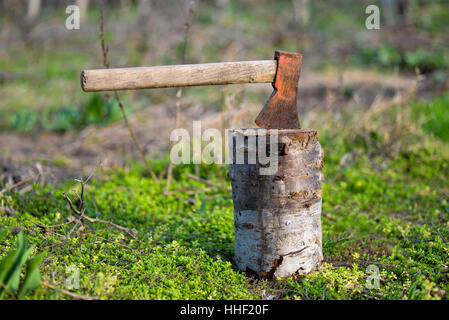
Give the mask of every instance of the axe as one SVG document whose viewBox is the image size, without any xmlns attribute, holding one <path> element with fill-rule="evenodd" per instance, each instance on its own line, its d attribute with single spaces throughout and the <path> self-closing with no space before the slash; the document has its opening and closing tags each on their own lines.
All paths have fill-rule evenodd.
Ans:
<svg viewBox="0 0 449 320">
<path fill-rule="evenodd" d="M 302 59 L 302 55 L 297 53 L 280 51 L 275 51 L 274 60 L 248 61 L 162 66 L 104 69 L 83 70 L 81 74 L 81 87 L 85 92 L 127 90 L 154 88 L 183 87 L 189 86 L 234 84 L 249 83 L 272 83 L 274 90 L 254 122 L 259 126 L 268 129 L 300 129 L 297 106 L 297 95 L 298 83 Z"/>
</svg>

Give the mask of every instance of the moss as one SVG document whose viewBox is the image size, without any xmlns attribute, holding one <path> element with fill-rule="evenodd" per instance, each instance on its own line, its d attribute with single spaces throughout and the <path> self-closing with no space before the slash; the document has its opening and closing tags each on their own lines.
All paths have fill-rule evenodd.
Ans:
<svg viewBox="0 0 449 320">
<path fill-rule="evenodd" d="M 119 169 L 105 172 L 86 186 L 86 211 L 90 216 L 111 221 L 137 231 L 139 241 L 135 240 L 117 230 L 97 224 L 81 228 L 72 223 L 64 224 L 71 215 L 61 196 L 62 191 L 75 192 L 79 187 L 73 183 L 57 186 L 35 187 L 25 194 L 12 193 L 4 198 L 4 206 L 15 209 L 15 216 L 0 215 L 0 224 L 10 229 L 23 228 L 31 241 L 41 251 L 51 249 L 41 267 L 44 280 L 52 279 L 63 288 L 68 275 L 65 268 L 76 265 L 80 274 L 80 288 L 73 291 L 87 295 L 97 295 L 102 298 L 185 299 L 220 299 L 261 298 L 263 291 L 270 292 L 275 284 L 268 282 L 254 282 L 233 267 L 233 224 L 232 201 L 226 191 L 215 189 L 206 192 L 202 183 L 186 179 L 185 173 L 193 170 L 192 166 L 177 166 L 175 173 L 177 180 L 173 187 L 174 195 L 164 196 L 162 192 L 164 185 L 159 185 L 149 178 L 142 176 L 142 165 L 126 171 Z M 336 170 L 331 158 L 325 166 L 327 181 L 324 186 L 323 225 L 325 263 L 322 270 L 303 277 L 294 277 L 280 282 L 282 290 L 276 291 L 279 298 L 322 299 L 345 299 L 349 298 L 378 299 L 424 299 L 447 298 L 448 286 L 447 271 L 449 207 L 444 197 L 447 187 L 447 158 L 434 152 L 417 150 L 397 157 L 381 170 L 373 169 L 370 157 L 361 157 L 343 169 Z M 366 284 L 370 264 L 379 267 L 379 289 L 367 289 Z M 225 168 L 215 167 L 203 172 L 204 178 L 217 180 L 225 175 Z M 54 293 L 41 287 L 30 298 L 55 298 Z M 3 256 L 15 241 L 15 237 L 10 233 L 0 251 Z M 325 148 L 346 143 L 341 137 L 336 136 L 323 144 Z M 191 195 L 180 190 L 186 189 L 195 190 Z"/>
<path fill-rule="evenodd" d="M 408 145 L 386 157 L 375 156 L 382 145 L 376 147 L 350 138 L 338 128 L 321 135 L 321 141 L 326 153 L 324 172 L 326 179 L 323 189 L 323 248 L 325 260 L 322 270 L 303 277 L 296 276 L 276 282 L 256 281 L 236 270 L 233 264 L 233 225 L 232 200 L 227 191 L 218 188 L 206 189 L 202 183 L 187 178 L 186 173 L 195 171 L 192 165 L 175 166 L 176 182 L 172 185 L 173 195 L 163 195 L 164 181 L 159 185 L 146 175 L 143 164 L 137 164 L 128 170 L 121 169 L 107 170 L 86 185 L 86 214 L 136 230 L 138 241 L 120 231 L 101 224 L 75 225 L 62 196 L 63 191 L 73 194 L 80 188 L 75 182 L 43 187 L 36 185 L 26 193 L 7 193 L 3 198 L 3 207 L 13 209 L 8 216 L 4 209 L 0 215 L 0 226 L 11 230 L 0 248 L 1 257 L 14 245 L 17 231 L 23 229 L 37 250 L 49 252 L 41 267 L 43 278 L 48 282 L 53 281 L 63 289 L 71 275 L 67 268 L 73 266 L 79 269 L 79 289 L 72 289 L 77 293 L 115 299 L 247 299 L 271 296 L 289 299 L 435 299 L 448 298 L 449 289 L 447 264 L 449 233 L 448 174 L 448 147 L 443 144 L 421 143 L 422 139 L 438 139 L 424 135 L 414 137 L 420 148 Z M 203 177 L 225 185 L 226 167 L 203 166 L 200 171 Z M 67 298 L 41 286 L 29 299 Z M 379 289 L 366 286 L 374 269 L 378 271 Z M 343 154 L 353 153 L 358 151 L 359 155 L 343 165 L 340 160 Z M 166 162 L 154 161 L 154 167 L 160 172 Z M 384 133 L 371 139 L 384 141 Z"/>
<path fill-rule="evenodd" d="M 80 294 L 98 296 L 105 299 L 245 299 L 272 297 L 286 299 L 448 299 L 449 184 L 448 117 L 448 96 L 444 95 L 429 102 L 418 101 L 410 106 L 412 116 L 410 126 L 416 124 L 427 133 L 401 135 L 397 133 L 408 128 L 394 126 L 398 108 L 391 108 L 391 113 L 370 121 L 370 126 L 361 130 L 351 129 L 358 126 L 356 111 L 351 123 L 345 116 L 344 126 L 318 117 L 319 124 L 311 126 L 320 129 L 320 141 L 325 150 L 323 198 L 323 247 L 325 262 L 321 271 L 302 277 L 297 276 L 275 282 L 257 281 L 236 270 L 233 264 L 234 244 L 232 201 L 229 192 L 214 188 L 205 188 L 202 183 L 188 179 L 184 173 L 193 171 L 192 166 L 176 166 L 172 195 L 163 195 L 164 181 L 159 185 L 150 180 L 141 163 L 134 163 L 129 170 L 117 169 L 106 171 L 88 184 L 86 192 L 86 214 L 137 230 L 138 240 L 102 224 L 75 225 L 61 192 L 73 193 L 80 187 L 71 181 L 62 185 L 37 186 L 25 193 L 5 193 L 1 200 L 0 226 L 9 232 L 0 245 L 0 257 L 4 256 L 15 244 L 18 230 L 23 230 L 39 252 L 49 251 L 40 267 L 45 281 Z M 191 57 L 201 51 L 197 62 L 220 61 L 220 55 L 234 43 L 233 32 L 241 37 L 238 42 L 251 44 L 243 52 L 242 60 L 271 57 L 273 45 L 284 49 L 326 51 L 313 46 L 312 38 L 327 43 L 353 48 L 349 62 L 355 65 L 390 68 L 397 65 L 404 69 L 440 69 L 443 79 L 448 62 L 443 47 L 427 51 L 400 52 L 392 43 L 370 48 L 354 39 L 365 19 L 364 12 L 349 6 L 341 11 L 341 1 L 334 7 L 312 4 L 311 10 L 316 16 L 307 27 L 295 26 L 289 2 L 254 6 L 252 2 L 236 2 L 224 9 L 218 29 L 195 28 Z M 92 51 L 93 42 L 77 41 L 60 42 L 51 52 L 40 47 L 27 51 L 11 43 L 4 58 L 0 57 L 0 68 L 23 77 L 20 81 L 1 83 L 0 91 L 4 103 L 0 109 L 0 127 L 23 132 L 45 129 L 55 131 L 77 130 L 89 125 L 107 124 L 121 118 L 116 101 L 104 99 L 97 95 L 80 95 L 78 79 L 80 66 L 96 67 L 100 60 Z M 438 33 L 447 14 L 442 5 L 428 2 L 422 10 L 430 14 L 412 15 L 413 21 L 433 34 Z M 123 65 L 135 65 L 133 61 L 146 60 L 137 53 L 123 54 L 121 47 L 131 48 L 136 38 L 115 36 L 110 33 L 111 61 Z M 122 93 L 128 113 L 138 109 L 136 105 L 172 103 L 174 91 L 151 91 L 151 98 L 139 100 L 131 93 Z M 186 98 L 218 108 L 221 96 L 215 88 L 186 90 Z M 176 51 L 176 40 L 173 45 L 153 54 L 151 65 L 178 63 L 168 51 Z M 225 167 L 202 166 L 202 177 L 225 184 Z M 59 292 L 41 286 L 28 299 L 49 299 L 70 298 Z M 214 5 L 205 4 L 197 7 L 198 25 L 209 26 Z M 373 274 L 373 265 L 379 270 L 379 289 L 369 289 L 367 282 Z M 266 92 L 247 91 L 247 101 L 264 101 Z M 79 288 L 67 286 L 75 269 L 79 271 Z M 290 33 L 282 32 L 281 19 L 297 30 Z M 89 20 L 97 26 L 98 9 L 89 12 Z M 163 169 L 166 161 L 152 162 L 158 175 Z M 70 165 L 64 157 L 55 158 L 56 166 Z M 353 95 L 353 88 L 345 87 L 342 91 L 347 98 Z M 321 55 L 316 55 L 321 65 L 332 62 Z M 130 11 L 124 23 L 136 18 Z M 37 79 L 26 74 L 43 75 Z M 231 35 L 222 33 L 227 27 Z M 266 34 L 274 34 L 269 42 Z"/>
</svg>

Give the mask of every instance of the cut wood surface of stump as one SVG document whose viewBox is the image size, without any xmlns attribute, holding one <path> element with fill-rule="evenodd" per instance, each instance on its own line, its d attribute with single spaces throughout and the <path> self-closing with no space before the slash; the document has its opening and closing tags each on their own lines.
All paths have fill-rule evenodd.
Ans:
<svg viewBox="0 0 449 320">
<path fill-rule="evenodd" d="M 270 175 L 262 175 L 260 169 L 267 166 L 259 163 L 258 148 L 251 148 L 251 141 L 255 140 L 259 143 L 267 143 L 266 149 L 269 150 L 272 132 L 264 129 L 239 129 L 229 131 L 230 153 L 232 160 L 229 167 L 229 177 L 231 181 L 234 209 L 235 239 L 235 261 L 239 269 L 266 278 L 286 277 L 295 273 L 304 274 L 320 268 L 323 261 L 321 223 L 323 151 L 317 139 L 317 131 L 308 129 L 278 129 L 277 160 L 277 171 Z M 244 152 L 244 163 L 236 164 L 237 152 Z M 248 159 L 251 152 L 257 152 L 256 163 Z M 267 134 L 266 141 L 259 138 L 261 134 Z"/>
</svg>

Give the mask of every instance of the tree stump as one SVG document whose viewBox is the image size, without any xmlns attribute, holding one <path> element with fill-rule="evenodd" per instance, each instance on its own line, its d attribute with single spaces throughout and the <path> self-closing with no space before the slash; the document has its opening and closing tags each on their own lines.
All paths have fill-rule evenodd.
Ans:
<svg viewBox="0 0 449 320">
<path fill-rule="evenodd" d="M 268 166 L 259 162 L 259 145 L 267 144 L 264 153 L 270 151 L 270 141 L 275 138 L 273 131 L 262 129 L 238 129 L 229 131 L 229 150 L 231 157 L 228 174 L 231 181 L 234 211 L 235 247 L 235 263 L 240 270 L 256 274 L 260 277 L 269 278 L 286 277 L 296 273 L 304 274 L 320 268 L 323 261 L 321 223 L 323 151 L 317 139 L 317 131 L 308 129 L 277 129 L 277 148 L 272 149 L 277 155 L 277 171 L 268 175 L 262 174 L 260 169 Z M 238 152 L 243 152 L 243 163 L 238 161 Z M 254 163 L 254 151 L 256 155 L 256 163 Z"/>
</svg>

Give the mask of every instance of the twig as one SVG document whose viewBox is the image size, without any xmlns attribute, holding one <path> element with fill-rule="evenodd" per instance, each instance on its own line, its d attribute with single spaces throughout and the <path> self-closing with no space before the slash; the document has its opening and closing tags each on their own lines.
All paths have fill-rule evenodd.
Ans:
<svg viewBox="0 0 449 320">
<path fill-rule="evenodd" d="M 416 238 L 406 237 L 405 239 L 410 241 L 419 242 L 432 242 L 436 240 L 434 239 L 420 239 Z"/>
<path fill-rule="evenodd" d="M 33 180 L 30 178 L 26 178 L 22 180 L 4 189 L 0 191 L 0 195 L 3 195 L 4 192 L 7 192 L 13 189 L 29 182 Z"/>
<path fill-rule="evenodd" d="M 367 111 L 364 113 L 356 126 L 356 130 L 360 130 L 362 128 L 366 126 L 366 125 L 372 117 L 381 113 L 394 105 L 401 105 L 408 103 L 415 98 L 418 85 L 421 78 L 417 77 L 411 86 L 403 93 L 398 93 L 390 100 L 386 102 L 377 104 L 377 95 L 376 97 Z"/>
<path fill-rule="evenodd" d="M 396 224 L 395 222 L 394 224 L 397 230 L 401 233 L 401 234 L 404 240 L 407 240 L 415 242 L 432 242 L 436 240 L 434 239 L 420 239 L 409 237 L 406 236 Z"/>
<path fill-rule="evenodd" d="M 39 173 L 35 179 L 33 179 L 30 177 L 24 179 L 2 190 L 0 190 L 0 196 L 3 196 L 4 192 L 7 192 L 12 190 L 22 185 L 30 182 L 33 181 L 36 183 L 38 183 L 41 177 L 47 175 L 52 175 L 48 173 Z"/>
<path fill-rule="evenodd" d="M 124 106 L 117 91 L 114 91 L 114 96 L 118 103 L 123 117 L 124 122 L 129 132 L 131 138 L 138 149 L 148 172 L 153 179 L 159 184 L 159 180 L 153 171 L 149 163 L 146 158 L 144 149 L 143 149 L 138 140 L 131 125 L 128 120 L 125 110 Z M 101 41 L 101 45 L 103 56 L 103 64 L 108 70 L 110 66 L 107 56 L 109 49 L 105 42 L 104 37 L 104 27 L 103 10 L 101 10 L 101 15 L 100 32 L 99 37 Z"/>
<path fill-rule="evenodd" d="M 184 40 L 183 45 L 182 64 L 186 63 L 187 54 L 188 38 L 193 16 L 194 10 L 194 0 L 190 0 L 189 5 L 189 9 L 184 26 Z M 181 101 L 183 89 L 179 87 L 176 94 L 176 115 L 175 128 L 179 128 L 181 124 L 181 118 L 182 114 Z M 167 171 L 167 180 L 164 192 L 164 194 L 168 194 L 172 178 L 173 164 L 170 160 Z"/>
<path fill-rule="evenodd" d="M 211 186 L 223 189 L 229 191 L 233 190 L 229 187 L 219 184 L 212 182 L 208 180 L 203 179 L 189 173 L 186 173 L 186 176 L 191 179 L 198 181 L 205 184 L 209 186 Z"/>
<path fill-rule="evenodd" d="M 69 238 L 70 238 L 71 235 L 75 229 L 78 225 L 79 224 L 81 224 L 80 220 L 75 220 L 76 222 L 75 224 L 69 232 L 66 237 L 65 241 Z"/>
<path fill-rule="evenodd" d="M 115 242 L 111 240 L 104 238 L 100 236 L 94 235 L 96 238 L 110 243 L 116 245 L 123 247 L 130 250 L 135 250 L 131 247 L 118 242 Z"/>
<path fill-rule="evenodd" d="M 55 225 L 44 225 L 37 223 L 35 223 L 36 226 L 42 229 L 47 229 L 56 228 L 70 224 L 74 222 L 75 222 L 75 220 L 71 220 L 64 223 Z"/>
<path fill-rule="evenodd" d="M 166 173 L 166 169 L 163 169 L 159 174 L 158 179 L 161 180 L 162 180 L 164 176 Z"/>
<path fill-rule="evenodd" d="M 442 239 L 443 243 L 447 243 L 447 241 L 443 236 L 438 229 L 433 223 L 434 222 L 430 222 L 432 226 L 436 231 L 440 237 Z"/>
<path fill-rule="evenodd" d="M 0 287 L 1 285 L 12 298 L 17 300 L 17 296 L 15 295 L 14 294 L 14 293 L 9 290 L 9 289 L 4 283 L 0 282 Z"/>
<path fill-rule="evenodd" d="M 81 179 L 75 179 L 81 184 L 81 190 L 79 195 L 76 193 L 80 203 L 78 208 L 75 207 L 71 198 L 64 192 L 62 193 L 64 197 L 69 205 L 72 212 L 76 214 L 80 219 L 80 220 L 84 219 L 92 223 L 98 223 L 108 225 L 114 228 L 124 232 L 133 238 L 133 239 L 138 240 L 138 239 L 133 231 L 127 228 L 121 226 L 109 221 L 103 220 L 96 218 L 92 218 L 86 215 L 85 214 L 85 206 L 84 193 L 85 185 L 92 177 L 94 173 L 96 168 L 97 168 L 101 165 L 100 161 L 95 168 L 91 172 L 89 176 L 85 180 Z M 74 230 L 73 228 L 69 234 Z M 75 228 L 77 224 L 73 227 Z"/>
<path fill-rule="evenodd" d="M 102 220 L 97 218 L 92 218 L 87 216 L 83 214 L 82 217 L 92 223 L 98 223 L 108 225 L 118 230 L 122 231 L 126 233 L 133 238 L 133 239 L 138 240 L 138 239 L 133 231 L 127 228 L 114 223 L 106 220 Z"/>
<path fill-rule="evenodd" d="M 64 198 L 65 198 L 69 205 L 72 211 L 76 214 L 82 219 L 84 219 L 92 223 L 98 223 L 108 225 L 114 228 L 124 232 L 126 233 L 134 239 L 137 240 L 139 239 L 136 236 L 133 231 L 127 228 L 106 220 L 102 220 L 97 218 L 92 218 L 84 214 L 84 200 L 82 200 L 80 205 L 80 209 L 77 209 L 70 198 L 66 193 L 63 193 Z M 83 187 L 84 183 L 84 182 L 80 183 Z"/>
<path fill-rule="evenodd" d="M 103 160 L 99 160 L 101 161 L 98 161 L 94 168 L 93 167 L 89 175 L 84 181 L 84 183 L 88 183 L 94 175 L 96 170 L 102 167 L 103 163 Z"/>
<path fill-rule="evenodd" d="M 70 207 L 73 212 L 74 212 L 79 216 L 81 216 L 81 212 L 76 208 L 75 207 L 72 202 L 72 201 L 67 195 L 64 191 L 63 194 L 63 195 L 65 199 L 66 199 L 69 204 Z"/>
<path fill-rule="evenodd" d="M 57 290 L 65 295 L 69 296 L 75 299 L 84 300 L 100 300 L 100 298 L 96 296 L 86 296 L 78 294 L 65 290 L 66 289 L 56 288 L 55 286 L 48 283 L 44 281 L 41 281 L 41 284 L 44 286 L 53 290 Z"/>
</svg>

